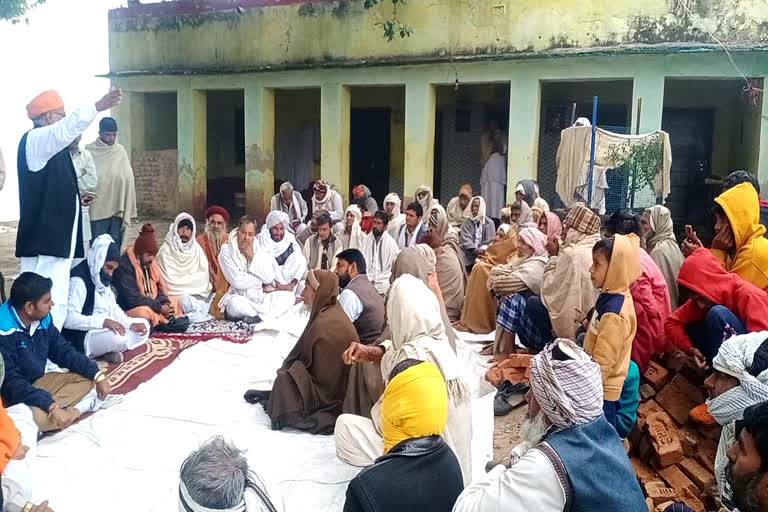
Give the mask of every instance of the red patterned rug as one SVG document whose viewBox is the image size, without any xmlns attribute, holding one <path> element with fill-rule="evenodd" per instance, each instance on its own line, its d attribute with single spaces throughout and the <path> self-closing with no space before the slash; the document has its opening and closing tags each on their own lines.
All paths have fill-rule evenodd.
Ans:
<svg viewBox="0 0 768 512">
<path fill-rule="evenodd" d="M 182 334 L 164 335 L 155 334 L 143 345 L 135 349 L 123 352 L 124 362 L 120 364 L 109 364 L 107 371 L 113 394 L 126 394 L 136 389 L 140 384 L 148 381 L 167 367 L 185 350 L 201 342 L 216 338 L 221 338 L 234 343 L 244 343 L 250 340 L 250 334 L 246 337 L 241 334 L 233 336 L 223 336 L 219 334 L 196 332 Z"/>
</svg>

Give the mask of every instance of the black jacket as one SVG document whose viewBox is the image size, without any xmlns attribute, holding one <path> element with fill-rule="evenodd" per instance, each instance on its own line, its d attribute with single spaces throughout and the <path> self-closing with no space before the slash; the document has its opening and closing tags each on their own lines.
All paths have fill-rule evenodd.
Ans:
<svg viewBox="0 0 768 512">
<path fill-rule="evenodd" d="M 162 292 L 158 291 L 157 297 L 153 298 L 146 295 L 139 289 L 135 268 L 131 262 L 129 256 L 126 251 L 121 257 L 119 267 L 115 270 L 112 283 L 116 292 L 116 296 L 117 304 L 125 311 L 142 306 L 146 306 L 152 309 L 156 313 L 161 313 L 161 309 L 164 304 L 168 304 L 169 300 Z"/>
<path fill-rule="evenodd" d="M 397 444 L 388 454 L 377 459 L 373 465 L 360 472 L 350 483 L 347 490 L 344 512 L 450 512 L 463 489 L 462 473 L 456 456 L 439 435 L 410 439 Z"/>
</svg>

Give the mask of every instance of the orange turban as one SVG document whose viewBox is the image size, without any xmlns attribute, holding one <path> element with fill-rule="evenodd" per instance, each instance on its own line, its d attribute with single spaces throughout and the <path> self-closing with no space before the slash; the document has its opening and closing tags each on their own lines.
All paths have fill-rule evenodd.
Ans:
<svg viewBox="0 0 768 512">
<path fill-rule="evenodd" d="M 49 90 L 40 94 L 31 100 L 26 108 L 28 117 L 33 120 L 48 112 L 55 110 L 64 108 L 64 103 L 59 93 L 53 90 Z"/>
</svg>

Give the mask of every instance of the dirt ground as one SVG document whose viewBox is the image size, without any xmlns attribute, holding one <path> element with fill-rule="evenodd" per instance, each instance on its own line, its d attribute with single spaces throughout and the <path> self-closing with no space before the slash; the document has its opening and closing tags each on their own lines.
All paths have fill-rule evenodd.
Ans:
<svg viewBox="0 0 768 512">
<path fill-rule="evenodd" d="M 509 455 L 510 449 L 520 442 L 520 431 L 526 408 L 524 403 L 505 417 L 495 417 L 494 448 L 494 460 L 498 460 Z M 14 256 L 15 250 L 16 232 L 17 222 L 11 223 L 0 223 L 0 271 L 5 280 L 5 292 L 9 292 L 13 280 L 17 277 L 19 270 L 18 259 Z M 171 220 L 167 219 L 143 219 L 130 227 L 125 238 L 125 243 L 129 244 L 134 241 L 144 223 L 150 222 L 155 226 L 158 242 L 162 243 Z"/>
</svg>

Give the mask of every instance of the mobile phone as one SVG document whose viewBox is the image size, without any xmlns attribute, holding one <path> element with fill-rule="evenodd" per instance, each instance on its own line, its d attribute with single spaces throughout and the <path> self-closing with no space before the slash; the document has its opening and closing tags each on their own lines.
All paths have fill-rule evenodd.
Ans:
<svg viewBox="0 0 768 512">
<path fill-rule="evenodd" d="M 691 239 L 693 239 L 695 235 L 695 234 L 691 225 L 686 225 L 685 228 L 686 234 L 686 238 Z"/>
</svg>

